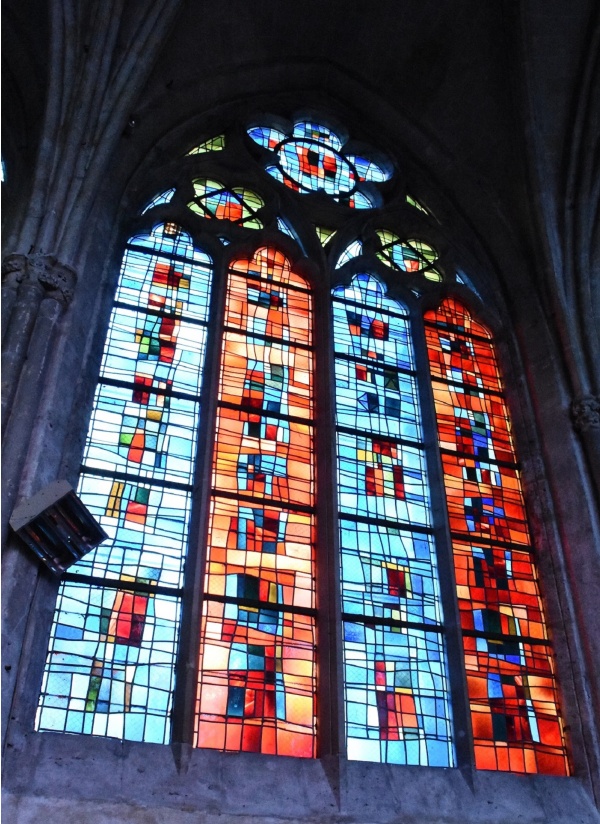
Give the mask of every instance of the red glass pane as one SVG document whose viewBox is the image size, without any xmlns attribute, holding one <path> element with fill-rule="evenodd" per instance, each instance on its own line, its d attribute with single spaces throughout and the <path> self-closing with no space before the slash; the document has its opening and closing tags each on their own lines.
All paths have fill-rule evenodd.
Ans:
<svg viewBox="0 0 600 824">
<path fill-rule="evenodd" d="M 510 431 L 511 427 L 491 336 L 458 302 L 448 299 L 435 311 L 425 313 L 426 333 L 454 558 L 456 584 L 462 629 L 477 768 L 528 773 L 570 774 L 556 684 L 524 504 L 521 480 Z"/>
</svg>

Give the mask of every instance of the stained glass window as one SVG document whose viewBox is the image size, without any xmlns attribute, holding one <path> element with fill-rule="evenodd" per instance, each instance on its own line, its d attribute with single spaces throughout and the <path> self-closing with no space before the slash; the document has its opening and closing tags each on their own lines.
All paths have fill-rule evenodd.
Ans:
<svg viewBox="0 0 600 824">
<path fill-rule="evenodd" d="M 389 230 L 377 230 L 376 234 L 381 244 L 381 250 L 376 254 L 382 262 L 398 270 L 410 273 L 420 273 L 430 281 L 438 282 L 443 279 L 435 266 L 438 256 L 436 250 L 431 246 L 423 241 L 415 239 L 401 240 L 399 236 Z"/>
<path fill-rule="evenodd" d="M 370 274 L 359 274 L 347 288 L 337 287 L 333 293 L 338 471 L 347 748 L 349 758 L 392 763 L 452 766 L 454 759 L 451 738 L 446 659 L 437 568 L 432 533 L 432 517 L 408 314 L 404 306 L 387 298 L 382 284 Z"/>
<path fill-rule="evenodd" d="M 335 233 L 335 230 L 326 228 L 327 227 L 314 226 L 318 237 L 322 245 L 325 246 L 329 241 Z"/>
<path fill-rule="evenodd" d="M 411 196 L 407 194 L 406 198 L 406 202 L 426 214 L 429 214 L 428 210 L 417 200 Z"/>
<path fill-rule="evenodd" d="M 175 188 L 171 188 L 155 196 L 146 206 L 141 213 L 144 214 L 157 206 L 169 203 L 171 200 L 175 192 Z"/>
<path fill-rule="evenodd" d="M 200 662 L 195 741 L 199 747 L 311 757 L 316 753 L 316 660 L 314 540 L 315 475 L 313 445 L 312 300 L 305 280 L 293 272 L 289 261 L 273 247 L 264 247 L 250 260 L 238 260 L 231 265 L 228 281 L 213 467 L 211 507 Z"/>
<path fill-rule="evenodd" d="M 279 217 L 277 219 L 277 225 L 280 231 L 295 239 L 295 235 L 293 231 L 289 225 L 286 221 Z"/>
<path fill-rule="evenodd" d="M 314 117 L 247 128 L 248 138 L 223 133 L 192 148 L 187 155 L 213 153 L 210 176 L 191 179 L 189 169 L 206 160 L 181 158 L 182 172 L 174 179 L 172 167 L 142 215 L 178 213 L 177 199 L 185 193 L 190 224 L 214 255 L 214 261 L 173 221 L 132 237 L 126 246 L 86 442 L 78 492 L 110 539 L 70 569 L 61 582 L 38 712 L 36 729 L 100 735 L 158 743 L 170 741 L 173 711 L 185 706 L 176 725 L 196 747 L 304 757 L 320 755 L 317 722 L 329 692 L 343 695 L 345 747 L 349 760 L 450 767 L 466 761 L 463 747 L 456 755 L 448 673 L 466 672 L 474 744 L 473 761 L 480 769 L 563 774 L 569 773 L 553 663 L 507 409 L 490 333 L 452 298 L 425 314 L 428 371 L 417 301 L 426 293 L 431 307 L 444 277 L 472 290 L 470 279 L 438 259 L 445 240 L 430 227 L 426 242 L 401 223 L 405 214 L 423 222 L 424 206 L 391 183 L 391 162 Z M 317 576 L 339 565 L 340 591 L 317 595 Z M 233 169 L 232 145 L 246 153 L 247 173 L 229 186 Z M 336 420 L 326 418 L 329 401 L 315 395 L 316 374 L 321 387 L 330 387 Z M 347 238 L 326 273 L 323 261 L 335 238 Z M 198 615 L 197 626 L 185 626 L 185 650 L 179 650 L 182 615 Z M 456 585 L 439 575 L 452 552 Z M 197 572 L 198 587 L 184 580 L 186 555 Z M 176 663 L 195 672 L 175 685 Z M 452 615 L 461 618 L 462 659 Z M 336 447 L 333 482 L 326 462 Z M 378 206 L 377 216 L 348 212 Z M 320 535 L 338 536 L 317 544 L 317 511 Z M 316 420 L 323 449 L 315 450 Z M 436 417 L 439 453 L 434 442 L 433 411 Z M 440 481 L 430 479 L 439 459 Z M 205 351 L 215 361 L 204 371 Z M 302 244 L 318 257 L 309 261 Z"/>
<path fill-rule="evenodd" d="M 339 268 L 352 259 L 361 255 L 363 247 L 361 241 L 355 240 L 347 246 L 338 259 L 335 268 Z"/>
<path fill-rule="evenodd" d="M 473 320 L 469 312 L 455 300 L 446 299 L 438 310 L 425 313 L 426 331 L 453 550 L 475 750 L 477 768 L 529 773 L 568 774 L 568 765 L 554 673 L 552 653 L 545 626 L 534 558 L 524 504 L 521 478 L 512 441 L 510 423 L 491 337 L 485 327 Z"/>
<path fill-rule="evenodd" d="M 229 189 L 218 181 L 203 178 L 194 181 L 194 199 L 187 205 L 191 210 L 202 217 L 226 220 L 251 228 L 259 229 L 263 228 L 263 224 L 256 214 L 264 205 L 264 201 L 254 192 L 244 187 L 236 187 Z"/>
<path fill-rule="evenodd" d="M 219 151 L 225 148 L 225 135 L 218 135 L 218 136 L 202 142 L 190 150 L 187 154 L 190 155 L 202 154 L 215 151 Z"/>
<path fill-rule="evenodd" d="M 212 265 L 208 256 L 194 247 L 190 237 L 170 223 L 129 240 L 124 257 L 89 429 L 78 493 L 109 536 L 109 540 L 70 569 L 60 588 L 37 719 L 37 729 L 95 734 L 160 743 L 169 741 L 173 684 L 196 445 L 200 412 L 198 400 L 203 371 Z"/>
<path fill-rule="evenodd" d="M 370 191 L 361 184 L 381 184 L 392 176 L 386 164 L 378 163 L 374 159 L 344 152 L 344 140 L 333 130 L 321 123 L 308 120 L 299 120 L 294 124 L 291 134 L 268 126 L 255 126 L 247 131 L 254 142 L 275 154 L 276 163 L 266 165 L 266 171 L 277 180 L 298 193 L 323 191 L 336 201 L 357 209 L 369 209 L 376 205 L 375 190 Z"/>
</svg>

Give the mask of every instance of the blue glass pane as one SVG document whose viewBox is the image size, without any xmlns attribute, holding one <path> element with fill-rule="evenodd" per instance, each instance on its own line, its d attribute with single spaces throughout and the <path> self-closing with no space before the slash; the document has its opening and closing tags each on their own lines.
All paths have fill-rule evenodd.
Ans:
<svg viewBox="0 0 600 824">
<path fill-rule="evenodd" d="M 107 346 L 101 372 L 102 378 L 130 381 L 139 384 L 139 392 L 146 390 L 176 391 L 196 395 L 200 392 L 201 366 L 203 362 L 206 336 L 206 327 L 179 320 L 175 322 L 161 315 L 115 307 L 107 340 Z M 164 354 L 166 347 L 172 360 L 160 360 L 161 348 Z"/>
<path fill-rule="evenodd" d="M 358 239 L 349 244 L 340 256 L 335 267 L 337 269 L 344 265 L 345 263 L 362 254 L 362 243 Z"/>
<path fill-rule="evenodd" d="M 391 174 L 385 170 L 373 161 L 363 157 L 354 155 L 347 155 L 347 157 L 354 165 L 361 181 L 382 182 L 390 178 Z"/>
<path fill-rule="evenodd" d="M 293 131 L 294 138 L 305 138 L 321 142 L 338 151 L 341 149 L 342 145 L 340 138 L 331 130 L 322 124 L 312 121 L 302 121 L 295 124 Z"/>
<path fill-rule="evenodd" d="M 188 492 L 143 483 L 82 475 L 78 493 L 109 537 L 102 545 L 71 568 L 70 572 L 109 578 L 131 577 L 151 580 L 162 586 L 182 587 L 187 530 L 192 498 Z"/>
<path fill-rule="evenodd" d="M 351 521 L 342 518 L 340 522 L 340 539 L 342 562 L 342 609 L 347 613 L 406 621 L 437 624 L 441 623 L 441 609 L 434 544 L 431 536 L 397 528 Z"/>
<path fill-rule="evenodd" d="M 286 134 L 273 128 L 257 126 L 249 129 L 247 133 L 254 141 L 265 148 L 273 149 L 282 141 L 286 138 Z"/>
<path fill-rule="evenodd" d="M 375 203 L 370 200 L 365 194 L 357 190 L 353 194 L 348 200 L 349 204 L 354 208 L 359 209 L 369 209 L 374 207 Z"/>
<path fill-rule="evenodd" d="M 451 714 L 444 648 L 440 635 L 408 628 L 391 628 L 353 623 L 344 623 L 345 684 L 348 758 L 355 760 L 448 767 L 453 765 L 450 719 Z"/>
<path fill-rule="evenodd" d="M 406 764 L 449 766 L 454 758 L 450 737 L 450 715 L 442 635 L 411 628 L 411 623 L 441 627 L 442 616 L 434 542 L 431 534 L 432 518 L 419 403 L 406 307 L 387 298 L 382 284 L 368 273 L 355 276 L 350 285 L 333 290 L 338 476 L 338 504 L 340 515 L 341 594 L 344 617 L 356 616 L 356 623 L 345 623 L 344 654 L 348 758 Z M 385 627 L 380 621 L 395 622 Z"/>
<path fill-rule="evenodd" d="M 169 203 L 175 193 L 175 189 L 171 188 L 155 196 L 147 205 L 142 212 L 143 215 L 151 209 L 156 207 L 162 205 Z"/>
<path fill-rule="evenodd" d="M 57 605 L 38 718 L 38 729 L 97 734 L 162 743 L 168 741 L 179 614 L 179 598 L 152 593 L 153 586 L 181 588 L 188 532 L 199 416 L 198 397 L 201 387 L 210 292 L 210 258 L 192 246 L 190 237 L 169 223 L 146 236 L 134 237 L 124 256 L 116 300 L 128 305 L 114 305 L 88 433 L 78 494 L 105 530 L 109 539 L 68 571 L 74 575 L 88 575 L 114 582 L 105 588 L 65 581 Z"/>
<path fill-rule="evenodd" d="M 422 441 L 422 432 L 419 412 L 417 391 L 414 377 L 390 368 L 381 367 L 364 361 L 348 360 L 338 357 L 335 364 L 337 415 L 337 422 L 339 426 L 415 441 Z"/>
<path fill-rule="evenodd" d="M 338 447 L 338 463 L 339 505 L 342 513 L 386 519 L 422 526 L 431 525 L 429 493 L 423 451 L 381 438 L 356 435 L 340 432 L 337 437 Z"/>
<path fill-rule="evenodd" d="M 406 369 L 412 369 L 414 363 L 409 336 L 408 325 L 403 306 L 385 298 L 381 284 L 370 275 L 359 275 L 354 278 L 350 287 L 339 287 L 334 290 L 334 336 L 336 353 L 344 354 Z"/>
<path fill-rule="evenodd" d="M 177 256 L 198 264 L 205 265 L 201 268 L 194 267 L 195 280 L 207 282 L 211 258 L 203 251 L 195 247 L 190 236 L 173 224 L 159 224 L 148 234 L 140 234 L 129 239 L 128 243 L 133 246 L 143 247 L 145 251 L 153 253 L 158 256 Z M 129 281 L 132 276 L 132 260 L 127 253 L 124 258 L 119 289 L 117 293 L 117 300 L 122 299 L 121 292 L 123 285 Z M 147 262 L 146 266 L 141 268 L 148 268 L 148 257 L 139 259 Z M 205 292 L 199 283 L 199 293 Z M 202 278 L 202 268 L 204 269 L 206 275 Z M 192 289 L 192 294 L 197 290 Z"/>
<path fill-rule="evenodd" d="M 56 618 L 52 630 L 46 670 L 42 686 L 41 706 L 38 711 L 37 728 L 41 730 L 92 734 L 158 743 L 168 743 L 179 616 L 179 599 L 115 589 L 94 587 L 69 582 L 63 584 L 58 597 Z"/>
<path fill-rule="evenodd" d="M 155 405 L 138 403 L 132 400 L 132 389 L 128 388 L 100 385 L 97 390 L 88 441 L 84 457 L 84 466 L 110 473 L 114 471 L 133 473 L 144 478 L 157 478 L 168 481 L 191 483 L 197 435 L 198 404 L 181 398 L 165 398 L 159 395 L 159 403 Z"/>
</svg>

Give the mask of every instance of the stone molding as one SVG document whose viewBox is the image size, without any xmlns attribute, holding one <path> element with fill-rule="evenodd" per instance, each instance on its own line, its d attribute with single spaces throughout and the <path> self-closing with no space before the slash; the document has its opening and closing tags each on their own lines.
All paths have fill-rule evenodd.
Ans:
<svg viewBox="0 0 600 824">
<path fill-rule="evenodd" d="M 45 296 L 53 299 L 66 306 L 72 299 L 77 279 L 77 274 L 73 268 L 61 262 L 53 255 L 39 253 L 27 254 L 12 254 L 7 256 L 2 265 L 2 286 L 17 289 L 21 283 L 28 282 L 32 284 L 39 284 L 45 292 Z"/>
<path fill-rule="evenodd" d="M 589 394 L 574 400 L 571 405 L 571 414 L 575 430 L 579 432 L 583 432 L 600 429 L 600 396 Z"/>
</svg>

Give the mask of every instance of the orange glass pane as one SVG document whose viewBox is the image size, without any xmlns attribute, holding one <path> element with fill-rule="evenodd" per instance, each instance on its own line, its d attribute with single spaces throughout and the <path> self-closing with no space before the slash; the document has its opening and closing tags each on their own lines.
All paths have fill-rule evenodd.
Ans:
<svg viewBox="0 0 600 824">
<path fill-rule="evenodd" d="M 521 488 L 520 473 L 516 469 L 499 465 L 493 462 L 458 457 L 451 454 L 442 454 L 442 460 L 449 518 L 452 531 L 486 539 L 529 545 L 529 534 Z"/>
<path fill-rule="evenodd" d="M 313 617 L 281 611 L 212 602 L 206 600 L 201 633 L 202 641 L 201 658 L 202 668 L 197 700 L 196 746 L 215 748 L 230 751 L 245 751 L 311 757 L 316 756 L 315 721 L 315 623 Z"/>
<path fill-rule="evenodd" d="M 464 387 L 433 380 L 432 384 L 437 418 L 440 448 L 457 452 L 486 460 L 514 462 L 514 453 L 507 410 L 503 398 L 497 395 L 472 390 L 466 393 Z"/>
<path fill-rule="evenodd" d="M 462 627 L 467 630 L 477 630 L 475 613 L 486 610 L 498 613 L 498 626 L 502 620 L 509 629 L 509 634 L 516 634 L 532 638 L 546 639 L 546 632 L 535 567 L 529 552 L 503 546 L 491 546 L 482 542 L 465 543 L 456 539 L 453 544 L 456 584 Z"/>
<path fill-rule="evenodd" d="M 243 505 L 236 501 L 215 499 L 212 504 L 210 531 L 211 543 L 207 568 L 207 593 L 243 597 L 270 603 L 279 603 L 308 608 L 314 608 L 313 546 L 314 542 L 314 517 L 308 514 L 253 504 Z"/>
<path fill-rule="evenodd" d="M 221 401 L 239 406 L 305 419 L 312 414 L 312 352 L 282 343 L 265 343 L 258 339 L 248 340 L 247 336 L 232 331 L 224 334 L 221 391 Z"/>
<path fill-rule="evenodd" d="M 231 273 L 225 321 L 225 325 L 272 337 L 304 343 L 310 343 L 310 313 L 309 309 L 310 297 L 305 291 L 295 290 L 281 286 L 279 282 L 264 279 L 239 276 Z"/>
<path fill-rule="evenodd" d="M 466 669 L 476 754 L 476 766 L 485 769 L 502 769 L 520 772 L 551 772 L 555 774 L 570 774 L 564 744 L 564 732 L 558 706 L 557 690 L 549 649 L 545 645 L 524 643 L 516 637 L 512 640 L 494 640 L 464 636 Z"/>
<path fill-rule="evenodd" d="M 313 384 L 311 295 L 304 280 L 293 272 L 289 261 L 276 249 L 264 247 L 250 260 L 235 261 L 231 268 L 227 294 L 213 466 L 211 510 L 207 548 L 204 616 L 202 625 L 195 741 L 199 747 L 310 757 L 316 754 L 316 651 L 314 556 L 315 524 L 314 518 L 315 478 L 313 447 Z"/>
<path fill-rule="evenodd" d="M 485 328 L 472 319 L 468 311 L 454 300 L 445 300 L 438 310 L 425 313 L 426 333 L 453 550 L 458 601 L 464 635 L 464 648 L 477 768 L 529 773 L 569 774 L 569 769 L 556 685 L 522 491 L 511 434 L 511 427 L 491 337 Z"/>
<path fill-rule="evenodd" d="M 250 275 L 257 275 L 265 279 L 297 287 L 308 292 L 306 280 L 300 275 L 292 271 L 291 261 L 281 252 L 273 247 L 263 247 L 257 250 L 252 259 L 242 259 L 232 262 L 231 271 Z"/>
<path fill-rule="evenodd" d="M 224 408 L 220 412 L 216 435 L 215 463 L 213 481 L 215 488 L 259 498 L 310 506 L 312 502 L 313 483 L 311 427 L 282 419 Z"/>
</svg>

